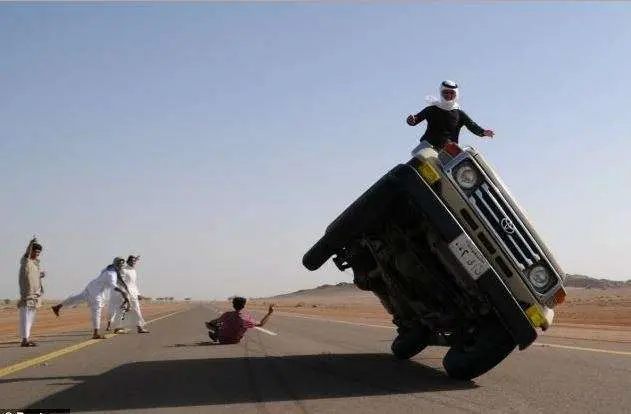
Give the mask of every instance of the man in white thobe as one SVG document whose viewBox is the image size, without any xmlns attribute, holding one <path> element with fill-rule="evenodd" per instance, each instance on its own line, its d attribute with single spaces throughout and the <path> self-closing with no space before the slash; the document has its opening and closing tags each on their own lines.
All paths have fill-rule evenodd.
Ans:
<svg viewBox="0 0 631 414">
<path fill-rule="evenodd" d="M 31 329 L 35 319 L 37 308 L 41 307 L 41 298 L 43 294 L 43 287 L 40 279 L 44 277 L 44 272 L 40 272 L 40 263 L 39 256 L 42 250 L 42 246 L 38 242 L 34 237 L 29 243 L 26 251 L 22 257 L 20 264 L 19 277 L 20 299 L 17 304 L 19 311 L 19 334 L 22 339 L 21 347 L 32 347 L 38 345 L 30 339 Z"/>
<path fill-rule="evenodd" d="M 127 260 L 127 263 L 121 271 L 121 277 L 126 284 L 129 291 L 129 307 L 128 311 L 122 310 L 122 298 L 118 295 L 112 293 L 109 306 L 110 316 L 107 329 L 111 326 L 115 328 L 113 333 L 118 333 L 122 331 L 123 324 L 127 325 L 136 326 L 138 333 L 150 333 L 145 327 L 145 322 L 142 316 L 140 305 L 140 300 L 143 296 L 140 296 L 137 280 L 137 273 L 135 268 L 140 256 L 130 255 Z M 125 321 L 122 320 L 125 316 Z"/>
<path fill-rule="evenodd" d="M 80 293 L 69 297 L 61 303 L 52 307 L 53 312 L 58 316 L 61 308 L 65 306 L 72 306 L 86 301 L 92 315 L 93 339 L 105 339 L 99 332 L 102 309 L 108 296 L 109 290 L 111 290 L 111 296 L 121 295 L 123 299 L 122 304 L 126 304 L 130 301 L 127 287 L 120 277 L 120 273 L 125 263 L 124 259 L 117 257 L 112 264 L 103 269 L 99 276 L 88 283 L 84 290 Z"/>
<path fill-rule="evenodd" d="M 110 331 L 110 327 L 118 311 L 121 307 L 122 301 L 122 296 L 120 300 L 116 300 L 116 296 L 120 296 L 119 294 L 111 289 L 108 292 L 107 297 L 108 307 L 107 314 L 106 318 L 108 322 L 107 321 L 106 331 Z"/>
</svg>

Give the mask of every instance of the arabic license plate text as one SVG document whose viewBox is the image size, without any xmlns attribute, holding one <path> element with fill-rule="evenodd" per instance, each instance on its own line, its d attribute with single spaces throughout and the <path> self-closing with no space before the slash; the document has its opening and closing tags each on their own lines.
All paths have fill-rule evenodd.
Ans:
<svg viewBox="0 0 631 414">
<path fill-rule="evenodd" d="M 466 234 L 462 234 L 448 244 L 451 251 L 473 279 L 476 280 L 485 272 L 489 269 L 489 265 L 478 248 L 473 243 Z"/>
</svg>

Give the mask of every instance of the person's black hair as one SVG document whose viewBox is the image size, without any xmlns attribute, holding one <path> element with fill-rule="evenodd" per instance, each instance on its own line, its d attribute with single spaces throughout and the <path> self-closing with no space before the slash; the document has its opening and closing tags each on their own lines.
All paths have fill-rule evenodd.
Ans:
<svg viewBox="0 0 631 414">
<path fill-rule="evenodd" d="M 243 297 L 234 297 L 232 301 L 233 307 L 234 309 L 238 311 L 243 309 L 244 308 L 246 303 L 246 299 Z"/>
</svg>

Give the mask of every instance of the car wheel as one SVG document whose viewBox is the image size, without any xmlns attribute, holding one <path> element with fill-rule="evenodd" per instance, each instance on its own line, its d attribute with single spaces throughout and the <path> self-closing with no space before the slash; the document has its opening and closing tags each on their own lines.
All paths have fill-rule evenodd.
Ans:
<svg viewBox="0 0 631 414">
<path fill-rule="evenodd" d="M 509 332 L 498 322 L 486 326 L 479 332 L 471 345 L 465 347 L 461 345 L 452 345 L 443 359 L 443 366 L 450 377 L 461 380 L 470 380 L 479 376 L 491 370 L 504 360 L 513 350 L 517 346 Z"/>
<path fill-rule="evenodd" d="M 399 335 L 394 339 L 391 345 L 391 350 L 395 357 L 400 360 L 406 360 L 416 355 L 425 349 L 429 343 L 429 331 L 423 327 L 419 327 L 411 330 L 400 331 Z"/>
</svg>

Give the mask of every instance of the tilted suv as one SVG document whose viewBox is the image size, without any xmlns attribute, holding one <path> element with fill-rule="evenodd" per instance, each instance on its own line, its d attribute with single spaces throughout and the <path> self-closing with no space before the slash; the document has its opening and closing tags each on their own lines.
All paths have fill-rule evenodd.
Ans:
<svg viewBox="0 0 631 414">
<path fill-rule="evenodd" d="M 495 171 L 476 149 L 449 143 L 439 150 L 423 141 L 413 152 L 410 160 L 391 169 L 328 225 L 324 234 L 303 257 L 303 265 L 310 270 L 316 270 L 332 257 L 339 270 L 352 269 L 355 283 L 360 289 L 373 291 L 392 315 L 399 332 L 391 347 L 395 356 L 402 359 L 409 358 L 431 345 L 449 346 L 442 365 L 453 378 L 472 379 L 492 369 L 511 353 L 516 346 L 522 351 L 537 339 L 537 329 L 547 330 L 553 322 L 554 308 L 565 300 L 565 274 L 525 214 Z"/>
</svg>

